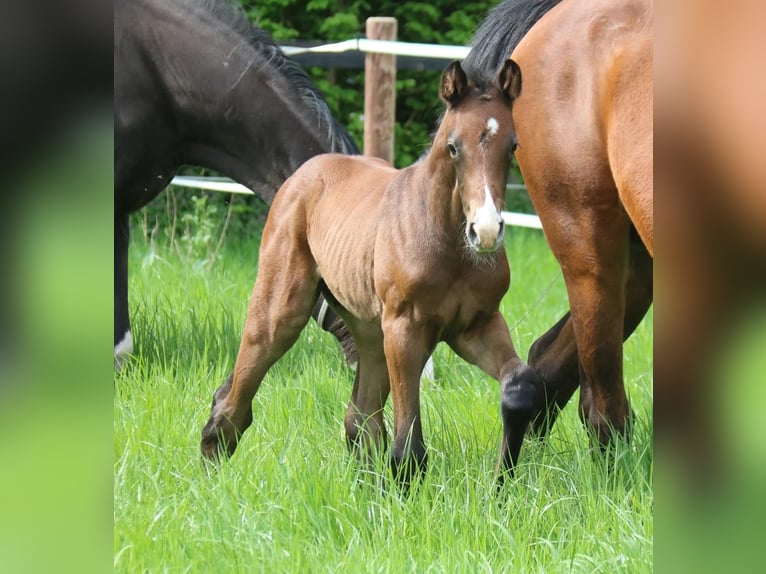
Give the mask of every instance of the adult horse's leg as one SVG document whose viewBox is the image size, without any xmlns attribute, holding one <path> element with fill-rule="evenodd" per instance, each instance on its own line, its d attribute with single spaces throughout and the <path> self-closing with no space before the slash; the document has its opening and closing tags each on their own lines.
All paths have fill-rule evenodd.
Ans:
<svg viewBox="0 0 766 574">
<path fill-rule="evenodd" d="M 391 464 L 394 477 L 405 487 L 418 472 L 424 473 L 427 466 L 427 455 L 422 430 L 419 389 L 420 376 L 435 343 L 431 343 L 426 329 L 406 317 L 398 316 L 386 308 L 382 318 L 383 343 L 390 382 L 390 388 L 393 399 L 394 433 L 391 457 Z"/>
<path fill-rule="evenodd" d="M 503 425 L 503 433 L 500 456 L 498 463 L 498 480 L 501 485 L 506 476 L 512 476 L 514 467 L 517 463 L 524 435 L 533 413 L 534 400 L 539 384 L 535 372 L 519 358 L 514 348 L 506 322 L 501 313 L 496 311 L 487 321 L 447 341 L 459 356 L 482 369 L 486 373 L 500 382 L 501 388 L 501 413 Z"/>
<path fill-rule="evenodd" d="M 116 214 L 114 224 L 114 361 L 115 369 L 119 369 L 126 358 L 133 350 L 133 343 L 130 328 L 128 304 L 128 255 L 129 233 L 129 218 L 127 214 Z"/>
<path fill-rule="evenodd" d="M 629 419 L 629 409 L 623 383 L 622 366 L 623 321 L 626 307 L 625 292 L 628 264 L 630 222 L 615 193 L 611 192 L 608 199 L 589 207 L 582 204 L 577 220 L 582 222 L 575 237 L 569 232 L 557 230 L 548 234 L 549 244 L 561 265 L 569 296 L 572 324 L 579 360 L 581 375 L 580 414 L 584 421 L 593 428 L 601 445 L 609 444 L 613 431 L 623 434 Z M 590 192 L 603 197 L 596 189 Z"/>
<path fill-rule="evenodd" d="M 259 268 L 248 309 L 246 322 L 233 374 L 214 394 L 210 418 L 202 431 L 201 452 L 208 459 L 217 459 L 221 454 L 228 456 L 232 455 L 242 434 L 252 422 L 252 401 L 266 372 L 295 342 L 308 321 L 318 296 L 318 274 L 304 234 L 300 232 L 290 238 L 291 225 L 287 221 L 289 216 L 281 221 L 273 221 L 273 233 L 268 225 L 264 230 L 259 262 Z"/>
<path fill-rule="evenodd" d="M 543 438 L 553 426 L 560 410 L 565 406 L 580 383 L 580 376 L 576 342 L 570 312 L 567 312 L 551 329 L 534 342 L 530 349 L 528 361 L 542 381 L 541 393 L 536 400 L 536 413 L 531 425 L 532 433 Z M 645 315 L 653 299 L 653 259 L 639 240 L 631 242 L 628 276 L 626 284 L 625 315 L 623 329 L 623 342 L 631 335 Z"/>
</svg>

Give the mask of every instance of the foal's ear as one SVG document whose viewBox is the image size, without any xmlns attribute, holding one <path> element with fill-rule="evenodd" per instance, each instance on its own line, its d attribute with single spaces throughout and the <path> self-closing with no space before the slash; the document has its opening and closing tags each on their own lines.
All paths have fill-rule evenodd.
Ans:
<svg viewBox="0 0 766 574">
<path fill-rule="evenodd" d="M 440 98 L 452 107 L 461 99 L 465 92 L 468 84 L 467 77 L 461 66 L 459 61 L 455 60 L 448 65 L 444 71 L 441 80 Z"/>
<path fill-rule="evenodd" d="M 521 72 L 520 68 L 516 62 L 509 58 L 504 64 L 497 76 L 497 84 L 500 90 L 512 101 L 516 99 L 521 94 Z"/>
</svg>

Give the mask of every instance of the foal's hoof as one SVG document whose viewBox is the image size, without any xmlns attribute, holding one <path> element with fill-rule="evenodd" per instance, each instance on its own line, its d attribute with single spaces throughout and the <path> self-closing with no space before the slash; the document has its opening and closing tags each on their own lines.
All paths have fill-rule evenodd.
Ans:
<svg viewBox="0 0 766 574">
<path fill-rule="evenodd" d="M 215 462 L 221 459 L 229 458 L 234 452 L 236 448 L 236 441 L 227 440 L 223 430 L 221 429 L 210 420 L 202 430 L 202 436 L 200 445 L 201 453 L 205 461 L 210 461 Z"/>
<path fill-rule="evenodd" d="M 252 421 L 252 414 L 250 410 L 242 429 L 238 429 L 231 420 L 222 415 L 218 414 L 212 415 L 203 429 L 201 435 L 201 441 L 200 446 L 202 455 L 206 460 L 213 461 L 230 458 L 236 449 L 239 438 Z"/>
</svg>

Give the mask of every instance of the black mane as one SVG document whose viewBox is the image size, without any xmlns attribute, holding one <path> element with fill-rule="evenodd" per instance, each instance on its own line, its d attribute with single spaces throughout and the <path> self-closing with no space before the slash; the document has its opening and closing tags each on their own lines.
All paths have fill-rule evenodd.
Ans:
<svg viewBox="0 0 766 574">
<path fill-rule="evenodd" d="M 472 48 L 462 65 L 469 78 L 478 86 L 493 82 L 500 68 L 524 36 L 541 17 L 562 0 L 505 0 L 491 10 L 475 33 L 471 41 Z"/>
<path fill-rule="evenodd" d="M 323 96 L 304 69 L 297 63 L 285 55 L 268 32 L 251 24 L 239 5 L 232 0 L 171 0 L 185 9 L 196 8 L 205 12 L 240 35 L 251 46 L 264 57 L 265 63 L 285 77 L 290 84 L 295 88 L 297 93 L 308 108 L 316 112 L 319 121 L 327 126 L 328 136 L 332 151 L 348 154 L 356 154 L 360 153 L 356 144 L 347 131 L 333 116 Z"/>
</svg>

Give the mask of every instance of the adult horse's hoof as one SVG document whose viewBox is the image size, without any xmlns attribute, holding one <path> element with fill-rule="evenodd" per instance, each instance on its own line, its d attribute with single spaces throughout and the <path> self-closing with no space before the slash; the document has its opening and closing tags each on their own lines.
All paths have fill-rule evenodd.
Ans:
<svg viewBox="0 0 766 574">
<path fill-rule="evenodd" d="M 234 421 L 226 415 L 223 409 L 223 403 L 232 386 L 232 374 L 226 380 L 216 391 L 213 396 L 210 417 L 202 431 L 200 447 L 202 455 L 206 461 L 216 461 L 222 458 L 229 458 L 234 452 L 241 434 L 252 424 L 252 408 L 247 409 L 241 425 L 235 425 Z"/>
<path fill-rule="evenodd" d="M 422 478 L 426 472 L 428 461 L 427 453 L 424 452 L 420 455 L 416 456 L 413 452 L 406 456 L 400 457 L 392 454 L 391 461 L 391 466 L 392 474 L 397 485 L 401 487 L 406 492 L 413 481 Z"/>
</svg>

